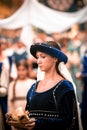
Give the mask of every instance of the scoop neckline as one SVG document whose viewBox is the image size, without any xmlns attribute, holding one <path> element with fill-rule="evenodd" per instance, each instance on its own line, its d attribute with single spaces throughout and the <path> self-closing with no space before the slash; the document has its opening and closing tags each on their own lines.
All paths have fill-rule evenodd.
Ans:
<svg viewBox="0 0 87 130">
<path fill-rule="evenodd" d="M 37 87 L 37 86 L 40 81 L 37 81 L 35 89 L 35 93 L 37 94 L 41 94 L 46 93 L 52 90 L 53 88 L 54 90 L 56 86 L 63 81 L 65 80 L 63 79 L 58 82 L 51 88 L 42 92 L 40 92 L 36 91 Z"/>
</svg>

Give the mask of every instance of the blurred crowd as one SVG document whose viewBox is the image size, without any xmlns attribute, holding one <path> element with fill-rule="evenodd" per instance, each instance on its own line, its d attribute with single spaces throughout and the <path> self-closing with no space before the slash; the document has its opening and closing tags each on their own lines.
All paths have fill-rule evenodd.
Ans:
<svg viewBox="0 0 87 130">
<path fill-rule="evenodd" d="M 26 96 L 27 92 L 30 88 L 33 83 L 37 80 L 37 73 L 38 67 L 36 61 L 36 59 L 30 55 L 31 54 L 27 50 L 27 48 L 24 42 L 19 39 L 21 38 L 15 38 L 17 39 L 13 41 L 13 39 L 11 38 L 6 37 L 2 35 L 0 37 L 0 105 L 0 112 L 1 110 L 4 116 L 0 122 L 4 122 L 2 121 L 5 120 L 5 115 L 7 111 L 11 111 L 19 106 L 22 106 L 24 109 L 26 102 Z M 87 55 L 87 32 L 85 31 L 81 31 L 80 32 L 79 27 L 76 23 L 68 32 L 60 33 L 47 34 L 43 32 L 39 32 L 35 37 L 34 36 L 33 43 L 38 42 L 52 41 L 54 40 L 60 43 L 62 51 L 68 56 L 68 62 L 66 65 L 69 70 L 76 85 L 77 95 L 78 99 L 81 104 L 82 100 L 82 93 L 84 89 L 84 82 L 82 79 L 83 65 L 83 61 L 82 63 L 85 54 Z M 86 58 L 85 67 L 86 75 L 87 77 L 87 57 Z M 9 126 L 6 124 L 1 127 L 6 126 L 6 130 L 10 130 Z M 1 113 L 0 116 L 2 116 Z M 3 130 L 5 129 L 3 128 L 2 128 Z M 86 85 L 87 87 L 87 82 Z"/>
</svg>

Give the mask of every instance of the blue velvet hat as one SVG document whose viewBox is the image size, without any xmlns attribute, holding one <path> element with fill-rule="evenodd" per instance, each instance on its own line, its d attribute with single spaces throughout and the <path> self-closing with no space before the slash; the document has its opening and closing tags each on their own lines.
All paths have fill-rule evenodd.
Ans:
<svg viewBox="0 0 87 130">
<path fill-rule="evenodd" d="M 62 60 L 66 65 L 66 63 L 68 59 L 66 55 L 60 50 L 52 46 L 47 44 L 48 43 L 37 43 L 32 45 L 31 44 L 30 50 L 31 54 L 36 58 L 37 58 L 36 55 L 37 50 L 38 51 L 43 52 L 53 57 L 58 58 L 58 59 L 61 63 Z"/>
</svg>

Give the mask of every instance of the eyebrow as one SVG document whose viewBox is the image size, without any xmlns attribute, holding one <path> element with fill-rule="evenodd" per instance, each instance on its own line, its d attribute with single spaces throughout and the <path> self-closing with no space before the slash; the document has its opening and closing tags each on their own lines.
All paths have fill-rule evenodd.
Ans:
<svg viewBox="0 0 87 130">
<path fill-rule="evenodd" d="M 43 52 L 40 52 L 40 55 L 49 55 Z M 36 54 L 36 58 L 38 56 L 37 52 Z"/>
</svg>

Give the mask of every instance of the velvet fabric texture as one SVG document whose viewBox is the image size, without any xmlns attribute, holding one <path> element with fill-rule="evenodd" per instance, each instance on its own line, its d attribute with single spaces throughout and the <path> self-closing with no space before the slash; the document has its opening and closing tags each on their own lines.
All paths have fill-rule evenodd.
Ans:
<svg viewBox="0 0 87 130">
<path fill-rule="evenodd" d="M 32 117 L 34 117 L 36 119 L 36 123 L 34 129 L 35 130 L 42 130 L 51 129 L 51 128 L 55 130 L 62 130 L 60 129 L 67 130 L 79 130 L 78 121 L 77 111 L 76 100 L 73 86 L 72 85 L 69 81 L 65 80 L 63 80 L 59 82 L 54 86 L 50 89 L 44 92 L 36 92 L 36 89 L 39 81 L 32 85 L 32 86 L 27 95 L 27 99 L 26 110 L 30 111 L 29 112 L 29 116 Z M 75 119 L 73 123 L 74 123 L 72 128 L 71 129 L 72 123 L 72 119 Z M 73 111 L 74 110 L 76 111 Z"/>
<path fill-rule="evenodd" d="M 58 59 L 61 63 L 62 60 L 64 63 L 67 63 L 68 58 L 67 57 L 61 50 L 56 49 L 56 48 L 51 46 L 46 43 L 38 43 L 31 45 L 30 50 L 31 54 L 36 58 L 37 58 L 36 55 L 37 50 L 38 51 L 43 52 L 52 56 L 58 58 Z"/>
</svg>

